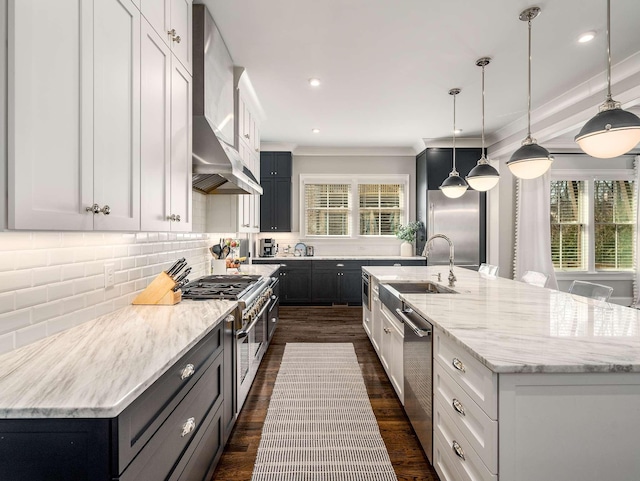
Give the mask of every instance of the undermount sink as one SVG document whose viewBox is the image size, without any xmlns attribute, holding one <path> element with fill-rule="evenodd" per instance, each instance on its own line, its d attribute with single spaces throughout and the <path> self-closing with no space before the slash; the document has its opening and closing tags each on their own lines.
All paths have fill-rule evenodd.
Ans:
<svg viewBox="0 0 640 481">
<path fill-rule="evenodd" d="M 449 288 L 430 282 L 402 282 L 398 283 L 386 283 L 384 284 L 401 294 L 437 294 L 441 293 L 450 294 L 458 293 L 457 292 Z"/>
</svg>

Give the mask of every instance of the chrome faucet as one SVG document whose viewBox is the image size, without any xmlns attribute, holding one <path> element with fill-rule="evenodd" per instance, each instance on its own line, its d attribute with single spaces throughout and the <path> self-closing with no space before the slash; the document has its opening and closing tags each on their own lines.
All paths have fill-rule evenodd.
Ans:
<svg viewBox="0 0 640 481">
<path fill-rule="evenodd" d="M 449 287 L 454 287 L 457 279 L 453 273 L 454 261 L 454 246 L 450 238 L 443 234 L 434 234 L 426 240 L 425 246 L 423 250 L 422 255 L 428 260 L 430 244 L 433 240 L 437 238 L 441 238 L 447 241 L 449 245 L 449 274 L 448 278 L 449 282 Z"/>
</svg>

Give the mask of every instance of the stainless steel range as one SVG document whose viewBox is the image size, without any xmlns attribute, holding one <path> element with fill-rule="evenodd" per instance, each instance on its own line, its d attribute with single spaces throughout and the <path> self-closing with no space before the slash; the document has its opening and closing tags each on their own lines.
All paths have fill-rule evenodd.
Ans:
<svg viewBox="0 0 640 481">
<path fill-rule="evenodd" d="M 279 309 L 279 279 L 252 275 L 221 275 L 217 276 L 206 276 L 184 286 L 182 298 L 198 300 L 219 299 L 238 300 L 241 313 L 234 329 L 236 353 L 236 413 L 240 412 L 256 374 L 257 370 L 275 330 L 278 321 Z"/>
</svg>

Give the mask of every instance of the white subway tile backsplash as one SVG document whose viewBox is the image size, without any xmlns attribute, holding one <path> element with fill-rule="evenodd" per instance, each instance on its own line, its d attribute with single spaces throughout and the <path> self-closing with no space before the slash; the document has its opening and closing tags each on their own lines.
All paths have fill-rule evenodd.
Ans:
<svg viewBox="0 0 640 481">
<path fill-rule="evenodd" d="M 70 264 L 74 262 L 75 253 L 73 248 L 62 248 L 58 249 L 53 249 L 47 250 L 48 258 L 48 265 L 61 265 Z"/>
<path fill-rule="evenodd" d="M 32 283 L 32 270 L 17 270 L 19 271 L 0 272 L 0 292 L 15 291 L 15 290 L 24 288 L 31 287 Z"/>
<path fill-rule="evenodd" d="M 16 292 L 16 309 L 21 309 L 29 307 L 47 302 L 47 286 L 41 286 L 36 288 L 24 289 L 20 290 Z"/>
<path fill-rule="evenodd" d="M 47 286 L 48 292 L 48 300 L 51 301 L 64 298 L 69 297 L 73 295 L 73 281 L 63 282 L 49 285 Z"/>
<path fill-rule="evenodd" d="M 128 305 L 160 272 L 167 269 L 180 257 L 185 257 L 193 270 L 189 278 L 194 279 L 205 274 L 205 267 L 210 257 L 207 247 L 210 243 L 207 234 L 195 233 L 179 234 L 175 233 L 23 232 L 0 232 L 0 353 L 8 351 Z M 104 288 L 104 264 L 114 264 L 114 287 Z"/>
<path fill-rule="evenodd" d="M 0 294 L 0 314 L 13 311 L 15 310 L 15 292 L 7 292 L 9 293 Z"/>
<path fill-rule="evenodd" d="M 11 332 L 0 336 L 0 355 L 15 349 L 15 332 Z"/>
<path fill-rule="evenodd" d="M 44 338 L 48 336 L 47 329 L 47 322 L 42 322 L 37 324 L 15 331 L 15 347 L 18 348 L 36 341 Z"/>
<path fill-rule="evenodd" d="M 61 281 L 62 269 L 60 266 L 54 266 L 52 267 L 38 268 L 32 270 L 33 284 L 35 286 L 46 285 Z"/>
<path fill-rule="evenodd" d="M 10 251 L 30 249 L 32 246 L 32 232 L 2 232 L 2 236 L 0 238 L 0 251 Z"/>
<path fill-rule="evenodd" d="M 22 309 L 0 315 L 0 334 L 2 334 L 23 328 L 31 324 L 31 309 Z"/>
<path fill-rule="evenodd" d="M 48 262 L 48 254 L 46 250 L 31 250 L 29 251 L 21 251 L 14 254 L 17 256 L 17 266 L 21 269 L 28 269 L 38 267 L 42 267 L 47 266 Z"/>
<path fill-rule="evenodd" d="M 58 301 L 50 302 L 37 306 L 32 309 L 32 323 L 38 323 L 54 317 L 57 317 L 63 314 L 63 308 L 62 301 Z"/>
<path fill-rule="evenodd" d="M 67 314 L 76 311 L 80 310 L 86 306 L 85 302 L 86 296 L 82 294 L 76 295 L 71 297 L 65 298 L 62 302 L 63 314 Z"/>
<path fill-rule="evenodd" d="M 62 271 L 62 280 L 68 280 L 80 278 L 84 277 L 85 273 L 84 263 L 80 263 L 78 264 L 71 264 L 63 266 Z"/>
</svg>

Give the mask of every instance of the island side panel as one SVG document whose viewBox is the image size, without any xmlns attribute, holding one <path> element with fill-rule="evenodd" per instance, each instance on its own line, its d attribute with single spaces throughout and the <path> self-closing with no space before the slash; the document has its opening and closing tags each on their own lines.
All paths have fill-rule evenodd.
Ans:
<svg viewBox="0 0 640 481">
<path fill-rule="evenodd" d="M 499 374 L 499 475 L 501 481 L 535 481 L 546 480 L 563 481 L 640 480 L 640 457 L 637 450 L 640 445 L 640 373 L 589 373 L 567 374 Z"/>
</svg>

